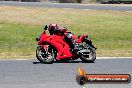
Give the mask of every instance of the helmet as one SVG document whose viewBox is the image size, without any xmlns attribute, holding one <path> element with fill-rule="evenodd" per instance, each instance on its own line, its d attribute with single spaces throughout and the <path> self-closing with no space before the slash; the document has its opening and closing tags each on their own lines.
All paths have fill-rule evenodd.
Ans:
<svg viewBox="0 0 132 88">
<path fill-rule="evenodd" d="M 50 24 L 48 28 L 50 35 L 51 35 L 57 32 L 58 28 L 58 25 L 56 24 Z"/>
</svg>

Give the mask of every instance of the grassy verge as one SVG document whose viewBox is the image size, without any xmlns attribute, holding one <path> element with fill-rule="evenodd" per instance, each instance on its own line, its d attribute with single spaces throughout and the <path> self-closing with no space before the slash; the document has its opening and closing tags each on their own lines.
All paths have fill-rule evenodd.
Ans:
<svg viewBox="0 0 132 88">
<path fill-rule="evenodd" d="M 77 35 L 82 34 L 88 34 L 89 36 L 93 41 L 94 45 L 98 48 L 97 52 L 97 56 L 132 56 L 132 13 L 128 12 L 114 11 L 97 11 L 93 10 L 87 11 L 83 10 L 71 9 L 64 9 L 44 8 L 37 8 L 21 7 L 17 7 L 1 6 L 0 9 L 0 58 L 30 58 L 35 56 L 35 49 L 37 45 L 35 41 L 35 37 L 39 35 L 43 30 L 43 24 L 52 23 L 57 23 L 64 26 L 68 27 L 70 31 Z"/>
</svg>

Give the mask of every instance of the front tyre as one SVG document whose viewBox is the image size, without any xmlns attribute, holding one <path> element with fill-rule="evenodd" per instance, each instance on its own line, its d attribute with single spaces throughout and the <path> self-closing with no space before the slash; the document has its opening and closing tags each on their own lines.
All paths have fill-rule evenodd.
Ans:
<svg viewBox="0 0 132 88">
<path fill-rule="evenodd" d="M 87 51 L 85 52 L 81 52 L 80 55 L 80 59 L 84 62 L 94 62 L 96 58 L 96 53 L 94 48 L 90 47 L 88 49 L 84 49 Z"/>
<path fill-rule="evenodd" d="M 37 58 L 41 63 L 50 64 L 54 62 L 55 54 L 54 55 L 54 50 L 52 49 L 48 50 L 50 49 L 48 47 L 46 51 L 43 47 L 39 46 L 38 48 L 37 46 L 36 52 L 36 56 Z"/>
</svg>

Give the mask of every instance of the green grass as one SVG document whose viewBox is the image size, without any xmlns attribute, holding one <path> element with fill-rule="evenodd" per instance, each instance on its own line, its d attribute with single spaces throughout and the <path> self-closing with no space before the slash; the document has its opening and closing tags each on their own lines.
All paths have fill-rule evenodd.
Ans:
<svg viewBox="0 0 132 88">
<path fill-rule="evenodd" d="M 6 56 L 1 56 L 1 58 L 11 58 L 24 56 L 28 56 L 32 55 L 32 54 L 35 50 L 37 45 L 35 41 L 36 36 L 40 33 L 40 30 L 39 26 L 31 25 L 20 24 L 6 23 L 0 23 L 0 31 L 1 29 L 0 34 L 0 53 L 5 55 Z M 16 55 L 12 54 L 10 53 L 16 53 Z"/>
<path fill-rule="evenodd" d="M 83 0 L 83 3 L 99 3 L 98 0 Z"/>
<path fill-rule="evenodd" d="M 15 7 L 10 7 L 2 6 L 4 7 L 0 7 L 0 17 L 1 15 L 0 22 L 0 58 L 25 58 L 34 57 L 35 55 L 35 49 L 37 45 L 35 39 L 43 30 L 43 24 L 50 23 L 57 23 L 65 26 L 76 35 L 84 34 L 88 34 L 91 39 L 93 40 L 93 44 L 98 48 L 97 52 L 97 56 L 132 56 L 132 13 L 117 11 L 96 11 L 94 10 L 88 11 L 73 9 L 65 9 L 35 8 Z"/>
<path fill-rule="evenodd" d="M 33 25 L 31 26 L 32 25 L 28 26 L 30 25 L 19 24 L 5 23 L 0 23 L 0 30 L 1 30 L 0 34 L 1 32 L 0 37 L 0 42 L 1 46 L 0 47 L 2 50 L 2 51 L 6 51 L 13 52 L 21 51 L 25 52 L 25 51 L 29 50 L 31 51 L 34 46 L 35 48 L 35 38 L 37 35 L 38 33 L 39 35 L 38 31 L 40 31 L 38 25 L 37 27 Z"/>
</svg>

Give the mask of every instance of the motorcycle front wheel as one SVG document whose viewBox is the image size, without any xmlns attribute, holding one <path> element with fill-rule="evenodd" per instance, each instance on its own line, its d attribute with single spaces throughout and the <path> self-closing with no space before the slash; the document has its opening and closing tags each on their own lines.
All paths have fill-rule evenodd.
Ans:
<svg viewBox="0 0 132 88">
<path fill-rule="evenodd" d="M 42 63 L 49 64 L 53 63 L 55 58 L 54 50 L 52 49 L 50 49 L 50 51 L 48 46 L 46 50 L 41 46 L 39 46 L 38 48 L 37 46 L 36 52 L 36 56 L 38 60 Z"/>
</svg>

